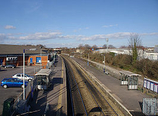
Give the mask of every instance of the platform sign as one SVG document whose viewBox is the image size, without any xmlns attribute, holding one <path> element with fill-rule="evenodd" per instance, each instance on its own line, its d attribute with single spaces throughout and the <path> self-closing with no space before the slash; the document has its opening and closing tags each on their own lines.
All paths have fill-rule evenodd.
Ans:
<svg viewBox="0 0 158 116">
<path fill-rule="evenodd" d="M 157 109 L 157 102 L 156 98 L 143 98 L 143 113 L 146 115 L 156 115 Z"/>
<path fill-rule="evenodd" d="M 158 93 L 158 82 L 154 81 L 150 79 L 144 78 L 144 83 L 143 87 L 150 90 L 155 92 Z"/>
</svg>

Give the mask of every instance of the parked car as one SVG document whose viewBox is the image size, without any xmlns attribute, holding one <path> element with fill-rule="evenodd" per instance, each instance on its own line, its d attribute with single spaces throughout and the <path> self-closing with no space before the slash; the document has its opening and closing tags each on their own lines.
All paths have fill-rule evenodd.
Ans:
<svg viewBox="0 0 158 116">
<path fill-rule="evenodd" d="M 23 80 L 23 73 L 18 73 L 14 75 L 13 74 L 12 78 L 17 78 Z M 32 76 L 28 76 L 30 75 L 25 74 L 25 78 L 24 76 L 25 80 L 29 81 L 33 80 L 34 77 Z"/>
<path fill-rule="evenodd" d="M 1 85 L 3 88 L 14 87 L 22 87 L 23 89 L 23 81 L 19 79 L 15 78 L 5 78 L 1 81 Z M 25 84 L 26 87 L 28 82 L 28 81 L 26 81 Z"/>
<path fill-rule="evenodd" d="M 4 68 L 16 68 L 16 66 L 14 65 L 8 65 L 4 66 Z"/>
</svg>

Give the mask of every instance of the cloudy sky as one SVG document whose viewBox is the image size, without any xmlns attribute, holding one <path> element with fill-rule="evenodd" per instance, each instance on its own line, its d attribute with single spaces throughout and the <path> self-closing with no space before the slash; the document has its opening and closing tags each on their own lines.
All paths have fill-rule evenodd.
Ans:
<svg viewBox="0 0 158 116">
<path fill-rule="evenodd" d="M 50 47 L 54 48 L 59 47 L 78 47 L 79 43 L 80 44 L 98 45 L 96 46 L 101 47 L 106 43 L 106 38 L 108 38 L 110 44 L 116 47 L 126 46 L 130 43 L 128 41 L 131 33 L 137 33 L 140 37 L 142 41 L 142 45 L 145 46 L 152 47 L 158 44 L 158 0 L 0 0 L 0 44 L 10 44 L 21 45 L 30 44 L 34 45 L 41 44 Z"/>
</svg>

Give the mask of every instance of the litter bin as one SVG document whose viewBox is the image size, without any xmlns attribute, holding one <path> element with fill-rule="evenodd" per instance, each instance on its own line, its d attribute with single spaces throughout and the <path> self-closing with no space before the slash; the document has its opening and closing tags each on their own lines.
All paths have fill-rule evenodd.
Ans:
<svg viewBox="0 0 158 116">
<path fill-rule="evenodd" d="M 12 98 L 8 98 L 8 99 L 4 101 L 3 106 L 3 111 L 2 116 L 10 116 L 12 114 L 14 101 L 16 99 Z"/>
</svg>

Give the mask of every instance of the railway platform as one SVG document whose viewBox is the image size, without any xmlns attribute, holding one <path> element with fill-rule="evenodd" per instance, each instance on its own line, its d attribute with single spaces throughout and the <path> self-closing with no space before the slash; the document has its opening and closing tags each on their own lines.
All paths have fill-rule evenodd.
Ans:
<svg viewBox="0 0 158 116">
<path fill-rule="evenodd" d="M 51 68 L 52 72 L 51 79 L 51 87 L 46 90 L 39 90 L 34 93 L 34 97 L 33 100 L 28 103 L 30 107 L 29 115 L 32 116 L 63 116 L 67 116 L 67 97 L 66 80 L 65 67 L 63 61 L 60 57 L 58 57 L 58 61 L 55 65 L 55 66 Z"/>
<path fill-rule="evenodd" d="M 35 93 L 33 101 L 30 102 L 30 112 L 33 112 L 29 114 L 32 115 L 30 116 L 34 115 L 61 116 L 67 116 L 67 98 L 66 79 L 66 73 L 64 64 L 62 59 L 60 58 L 62 57 L 58 57 L 58 62 L 55 67 L 52 68 L 53 73 L 51 79 L 52 77 L 52 86 L 46 91 L 38 91 Z M 141 91 L 133 90 L 127 90 L 127 87 L 125 86 L 120 86 L 120 80 L 117 79 L 112 77 L 112 76 L 104 74 L 103 72 L 97 70 L 95 67 L 91 66 L 87 66 L 87 62 L 81 60 L 76 58 L 72 58 L 81 65 L 85 69 L 96 77 L 101 83 L 105 85 L 108 91 L 121 103 L 130 111 L 133 116 L 142 116 L 142 106 L 143 98 L 147 98 L 151 97 L 147 95 L 140 92 Z"/>
<path fill-rule="evenodd" d="M 84 67 L 84 69 L 94 75 L 107 89 L 107 91 L 108 91 L 122 104 L 130 111 L 133 116 L 141 116 L 143 115 L 142 110 L 142 106 L 143 98 L 151 98 L 151 96 L 144 94 L 140 91 L 136 90 L 129 90 L 128 91 L 127 86 L 120 86 L 120 80 L 109 75 L 107 75 L 104 73 L 98 70 L 94 67 L 93 66 L 89 66 L 88 67 L 87 62 L 86 62 L 82 60 L 77 58 L 73 58 L 75 61 L 83 67 Z"/>
</svg>

